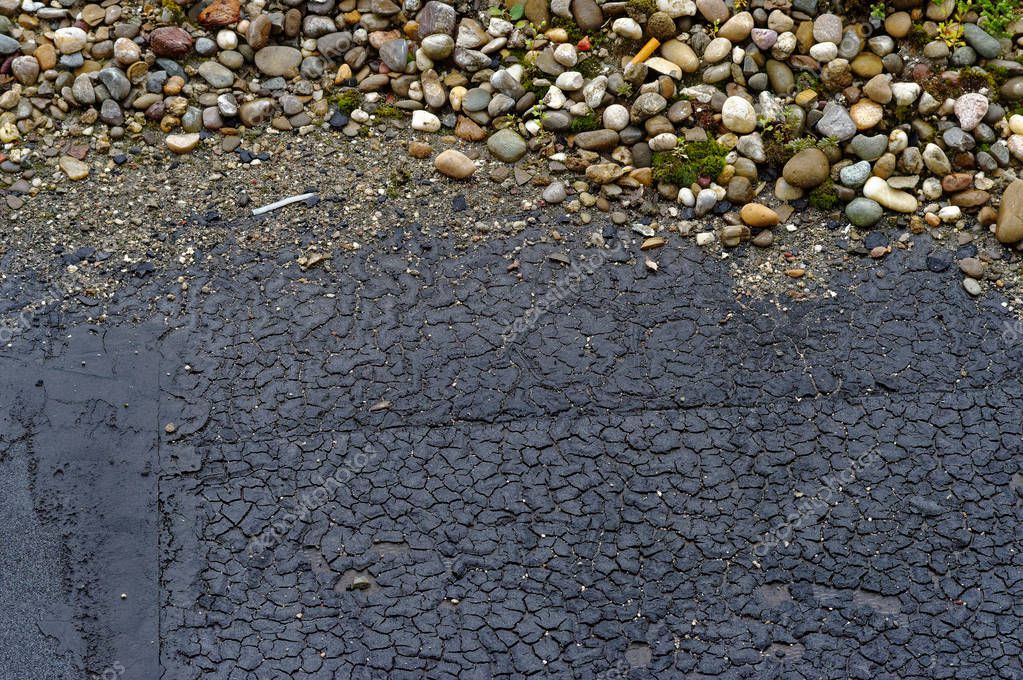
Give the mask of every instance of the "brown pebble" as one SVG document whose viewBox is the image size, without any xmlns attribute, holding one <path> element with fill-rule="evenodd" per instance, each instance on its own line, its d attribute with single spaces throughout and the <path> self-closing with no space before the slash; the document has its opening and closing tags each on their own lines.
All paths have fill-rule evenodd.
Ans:
<svg viewBox="0 0 1023 680">
<path fill-rule="evenodd" d="M 748 225 L 754 227 L 771 227 L 779 223 L 779 215 L 773 210 L 759 203 L 748 203 L 741 208 L 740 215 L 743 221 Z"/>
<path fill-rule="evenodd" d="M 768 247 L 773 243 L 774 237 L 773 233 L 770 229 L 765 229 L 755 236 L 751 241 L 754 246 L 764 248 Z"/>
<path fill-rule="evenodd" d="M 409 153 L 412 157 L 421 159 L 429 157 L 432 153 L 433 149 L 428 143 L 414 141 L 409 144 Z"/>
</svg>

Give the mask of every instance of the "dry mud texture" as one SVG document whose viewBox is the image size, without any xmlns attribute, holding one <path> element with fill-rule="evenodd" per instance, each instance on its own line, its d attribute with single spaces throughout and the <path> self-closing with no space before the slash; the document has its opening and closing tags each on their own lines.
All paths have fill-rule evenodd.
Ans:
<svg viewBox="0 0 1023 680">
<path fill-rule="evenodd" d="M 12 249 L 2 258 L 5 315 L 23 320 L 0 354 L 0 532 L 7 547 L 0 561 L 0 676 L 139 678 L 873 678 L 1023 678 L 1023 566 L 1019 533 L 1023 517 L 1022 330 L 997 292 L 970 299 L 953 267 L 935 271 L 934 258 L 952 255 L 921 235 L 916 247 L 832 271 L 827 294 L 803 302 L 735 294 L 732 265 L 686 242 L 658 251 L 659 273 L 648 272 L 625 227 L 602 226 L 609 250 L 583 249 L 584 232 L 554 244 L 547 223 L 470 248 L 405 220 L 354 252 L 336 246 L 329 261 L 305 271 L 294 264 L 308 249 L 300 242 L 260 250 L 240 241 L 265 222 L 222 218 L 225 241 L 153 270 L 123 272 L 103 303 L 103 323 L 89 306 L 32 305 L 50 286 Z M 295 222 L 328 223 L 332 201 L 288 213 Z M 584 266 L 574 270 L 549 258 L 555 251 Z"/>
</svg>

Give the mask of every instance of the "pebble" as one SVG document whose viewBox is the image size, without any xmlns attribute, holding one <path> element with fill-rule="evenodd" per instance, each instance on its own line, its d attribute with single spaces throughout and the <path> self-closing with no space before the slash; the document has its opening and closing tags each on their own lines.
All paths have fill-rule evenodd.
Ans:
<svg viewBox="0 0 1023 680">
<path fill-rule="evenodd" d="M 740 212 L 740 216 L 744 223 L 752 227 L 772 227 L 779 223 L 780 219 L 778 215 L 775 211 L 768 207 L 758 203 L 747 203 L 742 208 Z"/>
<path fill-rule="evenodd" d="M 1001 49 L 1001 43 L 995 38 L 973 23 L 967 22 L 963 24 L 963 39 L 975 50 L 977 54 L 987 59 L 993 59 L 1000 55 Z"/>
<path fill-rule="evenodd" d="M 88 35 L 82 28 L 72 26 L 58 29 L 53 33 L 53 39 L 57 49 L 61 54 L 68 55 L 78 53 L 86 46 L 88 39 Z"/>
<path fill-rule="evenodd" d="M 520 135 L 510 128 L 503 128 L 490 136 L 487 142 L 488 149 L 493 156 L 502 162 L 513 163 L 522 158 L 527 150 L 526 142 Z"/>
<path fill-rule="evenodd" d="M 846 216 L 853 225 L 863 228 L 872 226 L 878 222 L 883 216 L 883 207 L 877 202 L 868 198 L 857 197 L 847 204 L 845 210 Z"/>
<path fill-rule="evenodd" d="M 18 52 L 21 48 L 19 41 L 7 35 L 0 33 L 0 55 L 9 55 Z"/>
<path fill-rule="evenodd" d="M 967 257 L 958 261 L 958 265 L 962 273 L 974 279 L 978 279 L 982 278 L 986 269 L 985 263 L 981 260 L 975 257 Z"/>
<path fill-rule="evenodd" d="M 754 107 L 745 98 L 734 96 L 725 100 L 722 110 L 722 122 L 729 130 L 742 134 L 753 132 L 757 125 L 757 119 Z"/>
<path fill-rule="evenodd" d="M 554 205 L 559 204 L 565 201 L 567 197 L 567 192 L 564 183 L 560 182 L 553 182 L 545 188 L 542 194 L 542 198 L 546 203 Z"/>
<path fill-rule="evenodd" d="M 823 136 L 832 137 L 840 141 L 846 141 L 852 138 L 857 132 L 857 126 L 850 116 L 848 111 L 841 105 L 834 102 L 829 102 L 824 109 L 823 115 L 817 125 L 817 129 Z"/>
<path fill-rule="evenodd" d="M 891 187 L 884 179 L 875 176 L 868 179 L 863 188 L 863 195 L 890 210 L 903 213 L 914 213 L 918 207 L 918 201 L 910 194 Z"/>
<path fill-rule="evenodd" d="M 69 179 L 76 181 L 83 180 L 89 175 L 90 171 L 89 165 L 82 161 L 71 156 L 65 155 L 60 157 L 59 161 L 59 165 Z"/>
<path fill-rule="evenodd" d="M 864 160 L 844 167 L 839 171 L 839 181 L 845 186 L 852 188 L 858 188 L 862 186 L 870 176 L 872 171 L 871 165 L 868 161 Z"/>
<path fill-rule="evenodd" d="M 643 35 L 643 30 L 639 23 L 632 18 L 622 17 L 614 21 L 611 28 L 617 34 L 629 40 L 640 40 Z"/>
<path fill-rule="evenodd" d="M 1007 186 L 1002 196 L 1001 203 L 999 207 L 995 231 L 996 239 L 1005 244 L 1012 244 L 1023 240 L 1023 180 L 1017 178 Z"/>
<path fill-rule="evenodd" d="M 193 43 L 191 36 L 184 30 L 175 26 L 165 26 L 154 29 L 149 35 L 149 45 L 155 55 L 162 57 L 168 57 L 176 59 L 187 56 L 191 51 Z"/>
<path fill-rule="evenodd" d="M 197 70 L 199 75 L 212 87 L 216 89 L 221 89 L 229 87 L 234 83 L 234 75 L 231 70 L 215 61 L 206 61 L 201 64 Z"/>
<path fill-rule="evenodd" d="M 857 129 L 861 131 L 870 129 L 878 125 L 884 117 L 884 110 L 882 106 L 876 102 L 870 99 L 861 99 L 849 109 L 849 116 L 853 121 Z"/>
<path fill-rule="evenodd" d="M 967 293 L 975 297 L 981 295 L 983 291 L 979 282 L 975 279 L 971 277 L 964 277 L 962 284 Z"/>
<path fill-rule="evenodd" d="M 797 152 L 783 167 L 782 175 L 786 182 L 792 186 L 804 189 L 811 189 L 820 185 L 827 179 L 830 169 L 829 161 L 823 152 L 815 148 L 810 148 Z"/>
<path fill-rule="evenodd" d="M 415 130 L 425 132 L 436 132 L 440 130 L 441 126 L 441 121 L 436 115 L 428 111 L 422 110 L 417 110 L 412 113 L 411 127 Z"/>
<path fill-rule="evenodd" d="M 167 136 L 166 140 L 166 144 L 169 149 L 175 153 L 180 154 L 190 153 L 198 144 L 200 140 L 200 133 L 188 133 L 186 134 L 172 134 Z"/>
<path fill-rule="evenodd" d="M 987 112 L 989 107 L 989 101 L 986 96 L 979 93 L 966 93 L 956 99 L 954 107 L 954 112 L 960 122 L 960 128 L 965 131 L 972 131 L 980 124 Z"/>
<path fill-rule="evenodd" d="M 476 168 L 474 162 L 464 154 L 454 149 L 447 149 L 438 155 L 435 159 L 435 168 L 441 173 L 449 177 L 456 179 L 464 179 L 470 176 L 474 173 Z"/>
<path fill-rule="evenodd" d="M 298 74 L 298 68 L 302 60 L 301 52 L 293 47 L 285 46 L 267 46 L 255 53 L 255 65 L 264 75 L 273 76 L 286 76 L 291 77 Z"/>
</svg>

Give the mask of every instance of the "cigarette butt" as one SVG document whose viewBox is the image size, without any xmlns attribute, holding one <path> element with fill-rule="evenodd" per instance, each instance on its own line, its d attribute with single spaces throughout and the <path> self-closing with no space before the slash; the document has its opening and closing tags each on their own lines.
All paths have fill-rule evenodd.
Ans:
<svg viewBox="0 0 1023 680">
<path fill-rule="evenodd" d="M 655 38 L 651 38 L 643 47 L 632 59 L 630 63 L 633 64 L 641 63 L 651 56 L 656 49 L 660 46 L 660 41 Z"/>
</svg>

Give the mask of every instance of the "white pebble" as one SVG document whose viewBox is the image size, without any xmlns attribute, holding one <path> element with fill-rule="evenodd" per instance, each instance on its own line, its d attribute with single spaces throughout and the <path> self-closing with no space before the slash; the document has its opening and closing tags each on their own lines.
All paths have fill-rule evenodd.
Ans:
<svg viewBox="0 0 1023 680">
<path fill-rule="evenodd" d="M 643 30 L 639 23 L 632 19 L 627 17 L 622 17 L 614 21 L 612 25 L 612 30 L 617 34 L 625 38 L 633 40 L 640 40 L 643 35 Z"/>
<path fill-rule="evenodd" d="M 486 32 L 493 36 L 506 36 L 511 33 L 515 26 L 510 22 L 506 20 L 495 17 L 491 19 Z"/>
<path fill-rule="evenodd" d="M 669 132 L 665 132 L 657 135 L 647 143 L 652 151 L 667 151 L 675 148 L 678 142 L 678 137 L 674 134 Z"/>
<path fill-rule="evenodd" d="M 562 43 L 554 50 L 554 59 L 560 64 L 570 68 L 576 65 L 577 61 L 577 53 L 575 47 L 568 43 Z"/>
<path fill-rule="evenodd" d="M 934 200 L 940 198 L 943 192 L 940 181 L 936 178 L 931 177 L 924 180 L 922 187 L 923 195 L 930 200 Z"/>
<path fill-rule="evenodd" d="M 542 103 L 549 109 L 557 110 L 562 108 L 566 104 L 567 98 L 558 86 L 551 86 L 543 98 Z"/>
<path fill-rule="evenodd" d="M 582 74 L 576 71 L 567 71 L 558 76 L 555 83 L 557 87 L 566 92 L 570 92 L 578 90 L 582 88 L 585 82 Z"/>
<path fill-rule="evenodd" d="M 438 132 L 441 126 L 441 121 L 436 115 L 428 111 L 422 110 L 415 110 L 412 115 L 411 127 L 415 130 L 426 132 Z"/>
<path fill-rule="evenodd" d="M 605 128 L 617 131 L 620 131 L 628 126 L 630 118 L 629 110 L 621 104 L 612 104 L 605 109 L 603 113 L 603 123 Z"/>
<path fill-rule="evenodd" d="M 938 211 L 938 216 L 942 222 L 949 223 L 959 220 L 962 216 L 962 212 L 959 206 L 950 205 L 942 208 Z"/>
<path fill-rule="evenodd" d="M 1019 135 L 1023 135 L 1023 115 L 1019 114 L 1013 114 L 1009 120 L 1009 126 L 1011 133 Z"/>
</svg>

